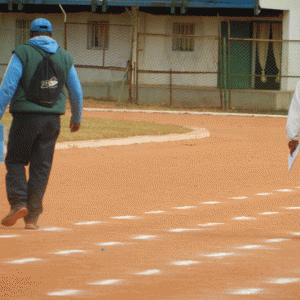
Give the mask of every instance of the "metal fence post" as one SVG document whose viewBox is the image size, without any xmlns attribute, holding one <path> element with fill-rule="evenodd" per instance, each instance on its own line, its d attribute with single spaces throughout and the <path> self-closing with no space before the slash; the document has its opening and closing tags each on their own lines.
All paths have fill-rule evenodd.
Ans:
<svg viewBox="0 0 300 300">
<path fill-rule="evenodd" d="M 223 79 L 224 87 L 224 105 L 225 111 L 227 108 L 227 57 L 226 52 L 227 50 L 226 39 L 224 36 L 223 41 L 223 75 L 224 81 Z"/>
<path fill-rule="evenodd" d="M 172 69 L 170 69 L 170 106 L 172 106 Z"/>
<path fill-rule="evenodd" d="M 128 78 L 129 90 L 129 103 L 132 103 L 132 62 L 130 59 L 129 63 L 129 67 L 128 65 L 129 71 L 128 69 L 129 74 Z"/>
<path fill-rule="evenodd" d="M 136 91 L 135 104 L 138 104 L 138 81 L 139 65 L 138 66 L 139 58 L 139 42 L 140 34 L 141 33 L 137 32 L 136 50 L 136 65 L 135 63 L 136 71 L 135 69 L 136 73 L 136 79 L 135 77 L 136 81 L 135 83 L 136 87 Z"/>
</svg>

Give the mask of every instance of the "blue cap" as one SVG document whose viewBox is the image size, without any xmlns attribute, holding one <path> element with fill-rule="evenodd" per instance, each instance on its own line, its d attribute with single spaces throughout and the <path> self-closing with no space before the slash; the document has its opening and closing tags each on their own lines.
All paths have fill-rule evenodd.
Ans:
<svg viewBox="0 0 300 300">
<path fill-rule="evenodd" d="M 30 31 L 43 32 L 52 32 L 52 27 L 51 23 L 47 20 L 43 18 L 38 18 L 33 21 L 30 28 Z"/>
</svg>

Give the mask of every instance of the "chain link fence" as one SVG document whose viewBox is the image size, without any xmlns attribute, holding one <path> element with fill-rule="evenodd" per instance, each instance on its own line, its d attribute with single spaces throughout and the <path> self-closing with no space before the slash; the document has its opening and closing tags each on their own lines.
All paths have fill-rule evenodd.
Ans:
<svg viewBox="0 0 300 300">
<path fill-rule="evenodd" d="M 30 18 L 26 20 L 11 20 L 6 22 L 2 22 L 0 29 L 1 52 L 0 57 L 0 83 L 1 83 L 8 65 L 12 56 L 12 52 L 18 45 L 26 43 L 29 39 L 30 26 L 34 18 Z M 53 26 L 53 38 L 55 39 L 61 36 L 61 32 L 63 28 L 59 26 Z"/>
<path fill-rule="evenodd" d="M 65 48 L 70 52 L 73 57 L 75 66 L 81 83 L 83 88 L 84 96 L 94 98 L 105 100 L 120 101 L 124 102 L 131 99 L 131 76 L 132 30 L 132 26 L 128 25 L 124 25 L 110 24 L 107 22 L 94 21 L 86 23 L 65 23 Z"/>
<path fill-rule="evenodd" d="M 228 45 L 224 45 L 227 41 L 223 41 L 223 49 L 229 49 L 223 51 L 223 67 L 222 69 L 224 81 L 227 81 L 227 86 L 223 84 L 225 99 L 226 108 L 240 108 L 238 109 L 248 108 L 258 110 L 288 110 L 289 105 L 295 88 L 297 83 L 300 78 L 300 65 L 296 63 L 300 58 L 300 41 L 279 40 L 269 39 L 245 39 L 229 38 Z M 225 60 L 227 64 L 224 65 Z"/>
<path fill-rule="evenodd" d="M 217 35 L 195 35 L 195 29 L 178 23 L 181 27 L 175 28 L 178 34 L 158 34 L 139 32 L 134 36 L 132 25 L 123 25 L 113 24 L 103 21 L 92 21 L 85 23 L 66 23 L 54 30 L 53 37 L 62 37 L 63 46 L 72 54 L 77 72 L 82 85 L 85 98 L 93 98 L 118 102 L 133 102 L 139 104 L 181 107 L 214 108 L 259 111 L 266 110 L 287 111 L 297 83 L 300 77 L 300 41 L 282 40 L 278 34 L 279 30 L 268 31 L 267 38 L 234 38 L 229 36 Z M 14 24 L 6 23 L 0 27 L 0 38 L 2 42 L 0 60 L 0 83 L 4 76 L 12 51 L 18 42 L 17 35 L 7 33 Z M 24 28 L 24 32 L 29 32 L 28 28 Z"/>
<path fill-rule="evenodd" d="M 198 36 L 170 34 L 156 34 L 138 33 L 137 44 L 138 49 L 136 83 L 137 88 L 136 95 L 136 102 L 141 104 L 171 106 L 208 107 L 221 107 L 222 103 L 222 96 L 218 85 L 220 73 L 218 69 L 219 55 L 219 37 L 215 36 Z"/>
</svg>

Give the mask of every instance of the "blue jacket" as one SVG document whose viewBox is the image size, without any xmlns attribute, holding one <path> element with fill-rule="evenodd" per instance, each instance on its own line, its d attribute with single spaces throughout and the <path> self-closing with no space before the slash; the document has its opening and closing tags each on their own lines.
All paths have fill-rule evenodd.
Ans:
<svg viewBox="0 0 300 300">
<path fill-rule="evenodd" d="M 18 85 L 23 73 L 23 66 L 18 56 L 14 54 L 11 59 L 8 66 L 3 80 L 0 89 L 0 120 L 8 104 L 13 97 L 17 89 Z M 68 91 L 72 114 L 71 121 L 75 123 L 81 123 L 82 118 L 83 96 L 81 87 L 74 65 L 71 68 L 67 78 L 66 87 Z M 50 53 L 54 53 L 58 50 L 58 46 L 57 42 L 53 39 L 47 36 L 38 36 L 29 40 L 29 42 L 38 47 Z"/>
</svg>

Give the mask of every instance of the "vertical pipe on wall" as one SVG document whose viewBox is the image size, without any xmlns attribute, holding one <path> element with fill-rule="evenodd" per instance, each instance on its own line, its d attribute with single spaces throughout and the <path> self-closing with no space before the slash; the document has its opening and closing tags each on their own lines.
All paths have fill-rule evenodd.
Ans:
<svg viewBox="0 0 300 300">
<path fill-rule="evenodd" d="M 129 63 L 129 102 L 132 103 L 132 74 L 133 68 L 132 70 L 133 64 L 133 57 L 135 38 L 135 32 L 134 34 L 135 26 L 135 19 L 133 15 L 129 10 L 127 7 L 125 9 L 129 16 L 130 16 L 132 29 L 131 30 L 131 45 Z"/>
<path fill-rule="evenodd" d="M 135 100 L 136 104 L 140 103 L 138 101 L 138 81 L 139 63 L 139 37 L 140 39 L 139 32 L 139 11 L 137 6 L 135 9 L 135 18 L 136 36 L 136 102 Z"/>
<path fill-rule="evenodd" d="M 67 28 L 66 24 L 67 22 L 67 15 L 63 8 L 61 4 L 59 4 L 59 6 L 64 16 L 64 47 L 66 51 L 67 49 Z"/>
</svg>

